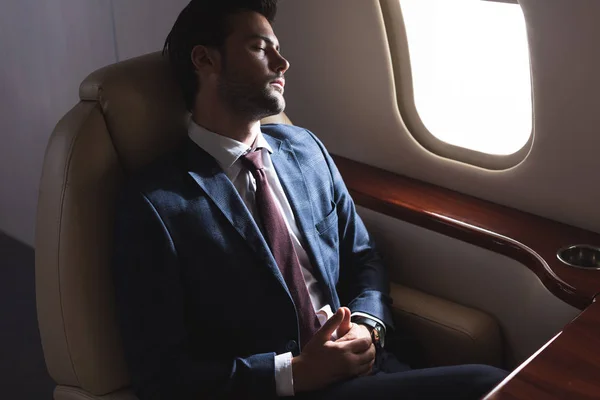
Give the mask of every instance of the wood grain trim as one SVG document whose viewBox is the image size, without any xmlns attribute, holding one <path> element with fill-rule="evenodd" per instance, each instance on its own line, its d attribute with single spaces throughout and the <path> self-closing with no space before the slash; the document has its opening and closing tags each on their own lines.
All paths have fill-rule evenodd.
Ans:
<svg viewBox="0 0 600 400">
<path fill-rule="evenodd" d="M 600 398 L 600 303 L 595 302 L 569 324 L 554 338 L 516 370 L 487 396 L 484 400 L 535 399 L 555 400 L 596 399 Z"/>
<path fill-rule="evenodd" d="M 532 270 L 552 293 L 566 302 L 582 310 L 586 308 L 600 291 L 600 271 L 591 271 L 565 266 L 556 256 L 557 250 L 568 245 L 579 244 L 600 245 L 600 235 L 595 233 L 560 223 L 436 186 L 395 174 L 341 157 L 333 157 L 356 204 L 384 214 L 496 252 L 517 260 Z"/>
</svg>

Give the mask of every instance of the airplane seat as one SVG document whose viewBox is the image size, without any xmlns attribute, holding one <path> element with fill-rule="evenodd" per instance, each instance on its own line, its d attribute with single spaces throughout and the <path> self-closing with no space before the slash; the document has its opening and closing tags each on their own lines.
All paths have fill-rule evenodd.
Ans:
<svg viewBox="0 0 600 400">
<path fill-rule="evenodd" d="M 110 271 L 112 249 L 115 200 L 120 187 L 128 176 L 178 144 L 186 136 L 188 115 L 178 88 L 171 76 L 168 65 L 159 53 L 153 53 L 105 67 L 89 75 L 80 86 L 79 103 L 61 119 L 50 137 L 45 156 L 39 193 L 35 243 L 36 253 L 36 288 L 38 321 L 47 368 L 56 385 L 54 400 L 135 400 L 137 396 L 128 388 L 130 381 L 122 352 L 122 346 L 115 316 L 114 293 Z M 284 114 L 263 121 L 291 123 Z"/>
</svg>

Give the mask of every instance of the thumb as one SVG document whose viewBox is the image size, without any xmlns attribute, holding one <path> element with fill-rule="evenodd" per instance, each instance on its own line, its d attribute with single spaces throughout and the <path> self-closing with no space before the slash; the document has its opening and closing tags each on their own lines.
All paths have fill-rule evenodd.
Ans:
<svg viewBox="0 0 600 400">
<path fill-rule="evenodd" d="M 329 341 L 333 333 L 344 319 L 346 311 L 344 308 L 339 308 L 336 312 L 331 318 L 327 320 L 323 326 L 315 333 L 313 339 L 322 343 Z"/>
<path fill-rule="evenodd" d="M 344 336 L 350 331 L 352 327 L 351 318 L 351 310 L 346 307 L 342 307 L 345 311 L 344 317 L 339 326 L 337 330 L 337 337 L 340 338 Z"/>
</svg>

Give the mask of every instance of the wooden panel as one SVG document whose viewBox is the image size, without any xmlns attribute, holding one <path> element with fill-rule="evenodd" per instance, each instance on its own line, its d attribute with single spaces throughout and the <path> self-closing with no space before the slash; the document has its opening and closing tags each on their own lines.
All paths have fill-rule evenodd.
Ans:
<svg viewBox="0 0 600 400">
<path fill-rule="evenodd" d="M 600 303 L 595 302 L 570 324 L 535 357 L 525 363 L 504 383 L 487 396 L 485 400 L 534 399 L 557 400 L 600 399 Z"/>
<path fill-rule="evenodd" d="M 562 264 L 556 257 L 557 250 L 567 245 L 583 243 L 600 245 L 600 235 L 482 200 L 401 176 L 340 157 L 335 157 L 336 163 L 356 203 L 370 209 L 500 253 L 519 261 L 532 270 L 552 293 L 566 302 L 580 309 L 589 305 L 600 290 L 600 271 L 592 271 L 573 268 Z"/>
</svg>

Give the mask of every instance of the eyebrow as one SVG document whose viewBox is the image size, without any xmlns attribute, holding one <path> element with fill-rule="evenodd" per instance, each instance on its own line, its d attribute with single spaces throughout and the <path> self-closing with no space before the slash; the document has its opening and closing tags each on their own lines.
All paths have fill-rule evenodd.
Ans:
<svg viewBox="0 0 600 400">
<path fill-rule="evenodd" d="M 249 39 L 258 39 L 262 40 L 271 45 L 275 47 L 278 52 L 280 50 L 280 46 L 274 41 L 270 38 L 266 36 L 258 34 L 254 34 L 249 36 Z"/>
</svg>

